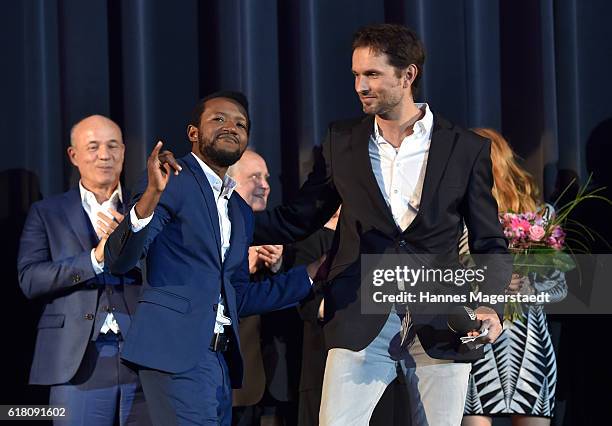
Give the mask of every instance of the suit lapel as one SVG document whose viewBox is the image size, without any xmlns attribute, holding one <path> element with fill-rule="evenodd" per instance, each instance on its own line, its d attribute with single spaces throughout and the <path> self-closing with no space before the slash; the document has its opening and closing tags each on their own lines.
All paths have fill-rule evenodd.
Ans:
<svg viewBox="0 0 612 426">
<path fill-rule="evenodd" d="M 407 229 L 411 229 L 413 224 L 422 216 L 422 212 L 426 212 L 429 204 L 437 193 L 440 180 L 442 176 L 447 164 L 458 134 L 452 131 L 450 123 L 443 119 L 439 118 L 434 118 L 434 123 L 431 141 L 422 191 L 419 211 L 413 222 Z"/>
<path fill-rule="evenodd" d="M 79 189 L 75 188 L 65 193 L 66 200 L 62 203 L 61 207 L 71 229 L 75 236 L 81 244 L 84 250 L 92 249 L 92 242 L 90 236 L 90 224 L 87 223 L 87 217 L 82 205 Z M 94 247 L 96 244 L 94 241 Z"/>
<path fill-rule="evenodd" d="M 352 128 L 351 143 L 355 170 L 363 172 L 357 174 L 363 186 L 369 195 L 370 200 L 372 200 L 374 209 L 395 227 L 395 223 L 390 209 L 387 204 L 381 191 L 373 171 L 369 153 L 369 140 L 374 127 L 374 116 L 367 116 L 356 126 Z"/>
<path fill-rule="evenodd" d="M 122 184 L 122 197 L 118 200 L 117 209 L 118 212 L 125 216 L 130 211 L 126 212 L 127 207 L 129 206 L 128 203 L 131 198 L 129 197 L 131 196 L 130 192 L 124 189 Z"/>
<path fill-rule="evenodd" d="M 221 263 L 221 241 L 219 225 L 219 218 L 216 204 L 211 186 L 203 170 L 191 153 L 183 157 L 182 159 L 195 178 L 195 179 L 199 186 L 204 198 L 207 212 L 211 223 L 211 227 L 213 231 L 217 248 L 217 252 L 219 253 L 219 260 Z"/>
<path fill-rule="evenodd" d="M 242 255 L 241 251 L 245 248 L 238 244 L 239 239 L 237 238 L 241 235 L 246 235 L 244 218 L 240 211 L 240 207 L 237 198 L 237 194 L 233 193 L 228 202 L 228 214 L 231 224 L 231 230 L 230 245 L 223 264 L 224 269 L 228 265 L 230 265 L 234 255 L 236 254 L 237 249 L 241 250 L 238 254 Z"/>
<path fill-rule="evenodd" d="M 419 210 L 415 218 L 404 232 L 408 231 L 416 225 L 432 200 L 437 191 L 440 180 L 448 162 L 453 147 L 456 142 L 457 133 L 452 131 L 452 125 L 442 118 L 434 118 L 434 123 L 432 131 L 432 138 L 428 157 Z M 369 154 L 369 139 L 373 130 L 374 122 L 373 116 L 367 116 L 357 126 L 353 127 L 351 140 L 355 169 L 364 171 L 358 174 L 363 185 L 373 202 L 373 206 L 393 227 L 397 228 L 390 209 L 387 204 L 375 178 Z"/>
</svg>

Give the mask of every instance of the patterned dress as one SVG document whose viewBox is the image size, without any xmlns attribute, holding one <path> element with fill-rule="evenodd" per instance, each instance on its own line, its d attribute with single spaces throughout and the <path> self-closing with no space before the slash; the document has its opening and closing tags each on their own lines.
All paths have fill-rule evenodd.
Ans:
<svg viewBox="0 0 612 426">
<path fill-rule="evenodd" d="M 554 412 L 555 389 L 557 377 L 556 360 L 543 306 L 539 305 L 524 305 L 525 322 L 515 321 L 509 326 L 504 323 L 504 331 L 493 345 L 486 345 L 484 358 L 474 362 L 469 380 L 464 415 L 501 415 L 516 414 L 551 417 Z M 567 295 L 567 287 L 564 273 L 557 272 L 549 277 L 536 277 L 532 282 L 537 293 L 549 293 L 551 302 L 561 301 Z"/>
<path fill-rule="evenodd" d="M 552 417 L 554 411 L 555 389 L 557 378 L 556 359 L 543 305 L 537 304 L 523 304 L 524 320 L 505 323 L 503 332 L 493 345 L 485 345 L 483 358 L 474 362 L 469 380 L 464 415 L 485 415 L 489 416 L 514 414 Z M 546 293 L 550 295 L 550 302 L 555 303 L 565 298 L 567 294 L 567 285 L 564 273 L 557 271 L 550 276 L 531 274 L 529 278 L 536 294 Z M 460 244 L 460 252 L 467 251 L 467 232 L 464 232 Z"/>
</svg>

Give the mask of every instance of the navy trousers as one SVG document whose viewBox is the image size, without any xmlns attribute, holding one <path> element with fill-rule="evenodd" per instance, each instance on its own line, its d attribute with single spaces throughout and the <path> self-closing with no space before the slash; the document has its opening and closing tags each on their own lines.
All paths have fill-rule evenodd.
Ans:
<svg viewBox="0 0 612 426">
<path fill-rule="evenodd" d="M 121 362 L 119 354 L 123 340 L 110 331 L 107 335 L 101 334 L 96 341 L 90 342 L 80 366 L 74 377 L 68 383 L 52 386 L 50 390 L 50 404 L 66 407 L 67 418 L 54 420 L 54 425 L 65 426 L 81 425 L 96 426 L 138 426 L 151 424 L 146 406 L 143 392 L 136 373 Z"/>
<path fill-rule="evenodd" d="M 173 374 L 151 369 L 140 369 L 139 375 L 148 404 L 150 415 L 154 425 L 165 426 L 193 426 L 212 425 L 231 426 L 232 395 L 227 363 L 222 353 L 207 350 L 202 358 L 195 367 L 183 373 Z"/>
</svg>

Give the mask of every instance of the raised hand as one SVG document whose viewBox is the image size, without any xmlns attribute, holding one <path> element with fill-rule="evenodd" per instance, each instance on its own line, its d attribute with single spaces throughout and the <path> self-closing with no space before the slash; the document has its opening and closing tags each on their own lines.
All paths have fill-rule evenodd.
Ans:
<svg viewBox="0 0 612 426">
<path fill-rule="evenodd" d="M 172 169 L 177 176 L 182 169 L 176 161 L 172 153 L 168 151 L 160 153 L 163 143 L 159 140 L 150 155 L 147 161 L 147 168 L 148 184 L 146 189 L 142 196 L 135 206 L 136 215 L 140 218 L 146 218 L 153 214 L 159 200 L 169 181 Z"/>
<path fill-rule="evenodd" d="M 160 152 L 163 145 L 163 141 L 158 141 L 147 160 L 148 189 L 150 188 L 158 192 L 163 192 L 169 180 L 171 171 L 174 170 L 174 174 L 176 175 L 180 172 L 181 168 L 174 158 L 173 154 L 169 151 Z"/>
</svg>

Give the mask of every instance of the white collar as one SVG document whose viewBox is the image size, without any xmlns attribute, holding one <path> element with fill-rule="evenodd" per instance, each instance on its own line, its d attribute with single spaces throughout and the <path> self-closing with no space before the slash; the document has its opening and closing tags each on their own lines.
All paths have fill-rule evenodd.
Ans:
<svg viewBox="0 0 612 426">
<path fill-rule="evenodd" d="M 422 118 L 415 122 L 413 126 L 413 135 L 419 138 L 423 138 L 429 134 L 433 126 L 433 114 L 430 109 L 427 103 L 415 103 L 416 107 L 422 110 L 424 109 L 425 113 Z M 380 133 L 376 118 L 375 117 L 374 124 L 374 138 L 377 143 L 380 144 L 388 143 Z"/>
<path fill-rule="evenodd" d="M 97 201 L 95 194 L 84 187 L 81 180 L 79 180 L 79 189 L 80 193 L 81 201 L 90 205 L 95 201 L 96 204 L 101 205 Z M 117 186 L 117 187 L 108 199 L 111 203 L 115 203 L 115 200 L 118 200 L 118 202 L 123 203 L 122 192 L 120 181 Z"/>
<path fill-rule="evenodd" d="M 196 155 L 192 151 L 191 153 L 198 163 L 205 174 L 209 183 L 214 191 L 227 198 L 231 196 L 233 192 L 236 187 L 236 182 L 230 175 L 226 173 L 223 180 L 203 161 Z"/>
</svg>

